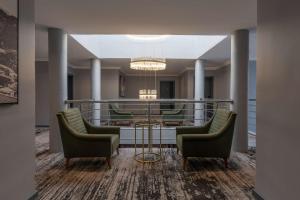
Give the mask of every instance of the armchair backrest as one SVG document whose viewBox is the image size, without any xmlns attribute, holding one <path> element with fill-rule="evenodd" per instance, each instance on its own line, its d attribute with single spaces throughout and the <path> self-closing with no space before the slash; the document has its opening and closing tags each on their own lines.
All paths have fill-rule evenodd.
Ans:
<svg viewBox="0 0 300 200">
<path fill-rule="evenodd" d="M 119 108 L 118 104 L 112 103 L 110 103 L 109 106 L 109 111 L 111 115 L 117 114 L 119 110 Z"/>
<path fill-rule="evenodd" d="M 70 108 L 72 109 L 68 109 L 62 112 L 64 117 L 68 123 L 72 128 L 80 133 L 87 133 L 87 130 L 84 124 L 84 122 L 81 115 L 80 110 L 77 108 Z"/>
<path fill-rule="evenodd" d="M 183 114 L 185 108 L 185 104 L 180 104 L 173 110 L 175 110 L 179 113 L 177 114 Z"/>
<path fill-rule="evenodd" d="M 223 128 L 226 124 L 230 115 L 230 112 L 223 109 L 217 109 L 217 110 L 214 116 L 213 115 L 213 119 L 212 121 L 208 132 L 210 133 L 214 133 L 218 131 Z"/>
</svg>

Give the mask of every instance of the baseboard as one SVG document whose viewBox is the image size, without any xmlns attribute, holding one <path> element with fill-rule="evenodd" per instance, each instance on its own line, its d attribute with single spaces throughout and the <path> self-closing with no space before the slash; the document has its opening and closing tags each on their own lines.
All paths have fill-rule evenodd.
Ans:
<svg viewBox="0 0 300 200">
<path fill-rule="evenodd" d="M 35 192 L 32 196 L 27 199 L 29 200 L 37 200 L 38 198 L 38 192 Z"/>
<path fill-rule="evenodd" d="M 256 136 L 256 133 L 252 132 L 253 131 L 248 131 L 248 134 L 254 136 Z"/>
<path fill-rule="evenodd" d="M 37 125 L 34 127 L 39 128 L 48 128 L 50 126 L 48 125 Z"/>
<path fill-rule="evenodd" d="M 134 148 L 135 146 L 135 144 L 120 144 L 119 147 L 122 148 Z M 162 144 L 161 147 L 164 148 L 176 148 L 176 144 Z M 152 146 L 156 148 L 158 148 L 161 146 L 158 144 L 153 144 Z M 136 147 L 138 148 L 140 148 L 144 145 L 140 144 L 137 144 Z M 145 148 L 148 147 L 148 144 L 145 144 L 144 146 Z"/>
<path fill-rule="evenodd" d="M 254 190 L 252 190 L 252 193 L 255 199 L 258 200 L 265 200 Z"/>
</svg>

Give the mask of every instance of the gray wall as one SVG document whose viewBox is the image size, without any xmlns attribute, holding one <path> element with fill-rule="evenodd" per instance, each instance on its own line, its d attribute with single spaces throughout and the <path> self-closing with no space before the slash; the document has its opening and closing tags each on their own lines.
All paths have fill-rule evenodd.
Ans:
<svg viewBox="0 0 300 200">
<path fill-rule="evenodd" d="M 262 196 L 265 200 L 299 199 L 300 193 L 299 187 L 300 173 L 300 161 L 299 157 L 300 147 L 299 143 L 300 139 L 299 129 L 300 97 L 299 91 L 300 85 L 300 70 L 299 66 L 300 60 L 300 41 L 299 37 L 300 29 L 300 23 L 299 0 L 293 0 L 288 1 L 281 0 L 260 0 L 258 3 L 257 56 L 257 154 L 256 192 Z"/>
<path fill-rule="evenodd" d="M 229 88 L 230 80 L 230 66 L 226 66 L 218 70 L 206 70 L 205 72 L 205 76 L 208 77 L 213 77 L 214 82 L 213 85 L 213 92 L 214 98 L 221 99 L 229 99 L 229 92 L 230 86 Z M 193 99 L 194 97 L 194 70 L 189 70 L 185 72 L 179 77 L 180 83 L 180 97 L 183 98 Z"/>
<path fill-rule="evenodd" d="M 180 85 L 179 88 L 180 86 L 179 91 L 179 98 L 183 99 L 187 97 L 187 89 L 186 91 L 187 83 L 187 75 L 186 75 L 187 73 L 185 72 L 179 76 L 179 81 Z"/>
<path fill-rule="evenodd" d="M 77 69 L 73 70 L 73 83 L 74 89 L 74 99 L 90 99 L 90 70 L 82 69 Z"/>
<path fill-rule="evenodd" d="M 102 82 L 101 88 L 102 94 L 102 99 L 118 99 L 119 97 L 119 70 L 115 69 L 116 70 L 102 70 L 102 78 L 101 76 Z"/>
<path fill-rule="evenodd" d="M 146 80 L 144 76 L 126 76 L 125 85 L 125 98 L 139 98 L 139 90 L 144 88 L 155 89 L 155 80 L 154 76 L 148 77 L 147 76 Z M 158 96 L 156 97 L 160 98 L 160 93 L 159 95 L 160 87 L 160 81 L 175 81 L 175 98 L 179 98 L 180 96 L 180 85 L 179 78 L 176 76 L 157 76 L 156 79 L 156 86 L 158 94 Z"/>
<path fill-rule="evenodd" d="M 49 124 L 49 79 L 48 66 L 48 62 L 36 62 L 35 74 L 36 86 L 35 91 L 36 89 L 36 102 L 35 106 L 36 120 L 36 125 L 39 126 L 48 126 Z"/>
<path fill-rule="evenodd" d="M 34 12 L 34 0 L 27 0 L 25 1 L 20 1 L 19 10 L 19 21 L 20 25 L 19 30 L 19 104 L 9 105 L 0 105 L 0 158 L 1 162 L 0 167 L 0 199 L 7 200 L 5 199 L 19 200 L 28 199 L 35 191 L 34 177 L 35 167 L 35 153 L 34 136 L 35 114 L 35 69 L 34 65 L 35 53 L 35 35 Z"/>
<path fill-rule="evenodd" d="M 180 85 L 179 89 L 180 95 L 179 93 L 179 98 L 188 99 L 194 99 L 194 70 L 188 70 L 184 72 L 179 76 Z"/>
<path fill-rule="evenodd" d="M 36 61 L 35 64 L 35 77 L 36 85 L 35 89 L 36 93 L 35 98 L 36 102 L 35 107 L 35 112 L 36 126 L 49 126 L 49 111 L 50 107 L 49 100 L 49 91 L 50 87 L 49 82 L 49 70 L 48 61 Z M 72 68 L 68 67 L 68 74 L 73 75 L 74 73 Z"/>
<path fill-rule="evenodd" d="M 115 99 L 119 97 L 119 70 L 115 69 L 111 70 L 107 70 L 105 69 L 101 71 L 101 98 L 104 99 Z M 74 81 L 74 99 L 90 99 L 90 70 L 84 69 L 75 69 L 74 71 L 73 69 Z"/>
<path fill-rule="evenodd" d="M 214 77 L 214 98 L 217 99 L 229 99 L 230 97 L 230 66 L 226 66 L 218 70 L 212 72 L 212 76 Z"/>
</svg>

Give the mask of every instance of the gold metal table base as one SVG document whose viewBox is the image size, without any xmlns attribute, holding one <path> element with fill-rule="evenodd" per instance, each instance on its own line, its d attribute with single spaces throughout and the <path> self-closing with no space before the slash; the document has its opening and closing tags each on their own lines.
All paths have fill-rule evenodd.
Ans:
<svg viewBox="0 0 300 200">
<path fill-rule="evenodd" d="M 141 153 L 135 154 L 135 160 L 141 163 L 153 163 L 161 160 L 161 155 L 159 153 L 147 152 L 145 153 Z M 151 159 L 150 157 L 154 158 L 155 159 Z M 141 158 L 138 157 L 143 157 Z"/>
<path fill-rule="evenodd" d="M 135 152 L 134 159 L 139 162 L 144 164 L 145 163 L 153 163 L 161 160 L 162 156 L 161 157 L 162 147 L 161 142 L 162 138 L 161 129 L 161 124 L 160 122 L 152 121 L 142 121 L 144 122 L 139 122 L 135 123 L 135 132 L 134 136 L 135 144 Z M 157 153 L 153 152 L 153 147 L 152 149 L 153 143 L 152 144 L 153 136 L 152 130 L 154 126 L 159 126 L 159 142 L 160 140 L 159 147 L 159 153 Z M 142 145 L 141 149 L 142 151 L 141 153 L 137 153 L 137 128 L 141 128 L 142 134 Z M 145 128 L 149 129 L 148 130 L 148 143 L 147 145 L 148 151 L 145 152 L 145 145 L 144 140 Z"/>
</svg>

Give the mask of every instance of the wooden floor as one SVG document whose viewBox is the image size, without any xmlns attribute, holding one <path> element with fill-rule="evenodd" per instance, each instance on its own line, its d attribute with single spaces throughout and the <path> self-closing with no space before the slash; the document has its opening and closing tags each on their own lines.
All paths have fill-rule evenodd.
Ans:
<svg viewBox="0 0 300 200">
<path fill-rule="evenodd" d="M 71 161 L 69 170 L 64 168 L 63 154 L 51 154 L 48 150 L 48 131 L 43 131 L 37 134 L 36 139 L 37 156 L 36 159 L 37 165 L 36 178 L 38 193 L 40 199 L 83 199 L 87 200 L 92 199 L 114 199 L 118 200 L 133 199 L 177 199 L 181 200 L 188 199 L 218 199 L 254 199 L 252 195 L 252 190 L 254 185 L 255 167 L 255 154 L 234 154 L 230 160 L 228 169 L 224 169 L 222 160 L 216 159 L 190 159 L 187 172 L 182 170 L 181 157 L 176 154 L 176 150 L 170 148 L 164 149 L 162 161 L 154 164 L 143 165 L 133 160 L 133 149 L 125 148 L 120 148 L 120 155 L 114 155 L 112 161 L 112 169 L 108 170 L 104 158 L 86 159 L 75 159 Z"/>
</svg>

